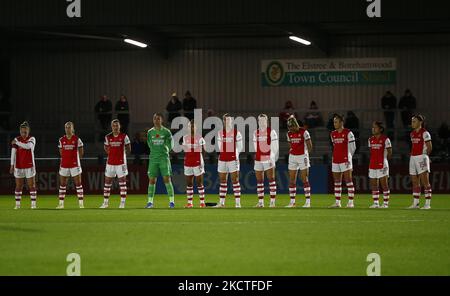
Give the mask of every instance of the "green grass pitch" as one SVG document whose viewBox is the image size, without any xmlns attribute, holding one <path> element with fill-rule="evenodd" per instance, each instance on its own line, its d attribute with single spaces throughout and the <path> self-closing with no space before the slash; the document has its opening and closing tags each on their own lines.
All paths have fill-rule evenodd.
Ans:
<svg viewBox="0 0 450 296">
<path fill-rule="evenodd" d="M 31 211 L 29 198 L 23 198 L 21 210 L 14 210 L 14 197 L 0 196 L 0 275 L 65 275 L 67 266 L 66 257 L 69 253 L 79 253 L 81 257 L 81 275 L 365 275 L 368 264 L 366 260 L 368 253 L 378 253 L 381 258 L 381 275 L 450 275 L 450 195 L 433 195 L 432 210 L 406 210 L 412 201 L 409 195 L 392 195 L 390 209 L 367 209 L 371 202 L 369 195 L 357 196 L 354 209 L 327 209 L 335 201 L 331 195 L 314 195 L 311 209 L 296 208 L 292 209 L 283 208 L 288 202 L 288 195 L 279 195 L 277 202 L 278 208 L 253 208 L 257 200 L 255 195 L 243 195 L 242 200 L 243 208 L 235 210 L 233 197 L 227 197 L 227 209 L 183 209 L 185 202 L 184 196 L 176 196 L 176 209 L 169 209 L 167 196 L 155 196 L 156 209 L 144 209 L 147 198 L 143 195 L 129 196 L 126 209 L 118 210 L 119 196 L 113 195 L 110 202 L 111 208 L 106 210 L 98 209 L 102 201 L 101 196 L 86 196 L 84 209 L 78 209 L 77 201 L 74 196 L 67 196 L 65 210 L 56 210 L 57 197 L 39 196 L 38 209 Z M 217 196 L 208 196 L 207 201 L 218 201 Z M 297 203 L 302 206 L 304 199 L 298 196 Z M 193 202 L 198 207 L 198 196 Z M 344 196 L 343 205 L 347 202 Z"/>
</svg>

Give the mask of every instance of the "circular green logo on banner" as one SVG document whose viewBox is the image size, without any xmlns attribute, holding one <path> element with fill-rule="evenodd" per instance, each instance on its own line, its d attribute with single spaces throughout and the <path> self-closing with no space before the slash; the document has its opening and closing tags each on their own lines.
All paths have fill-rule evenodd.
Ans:
<svg viewBox="0 0 450 296">
<path fill-rule="evenodd" d="M 283 81 L 285 74 L 282 64 L 276 61 L 273 61 L 267 66 L 265 74 L 267 82 L 272 85 L 278 85 Z"/>
</svg>

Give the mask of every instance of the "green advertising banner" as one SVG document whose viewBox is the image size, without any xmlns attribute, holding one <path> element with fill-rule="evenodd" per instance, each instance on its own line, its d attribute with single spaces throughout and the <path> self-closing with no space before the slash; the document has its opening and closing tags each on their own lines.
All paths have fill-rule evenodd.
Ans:
<svg viewBox="0 0 450 296">
<path fill-rule="evenodd" d="M 261 64 L 261 78 L 262 86 L 269 87 L 295 86 L 300 87 L 300 86 L 351 85 L 390 84 L 396 83 L 396 58 L 360 58 L 346 59 L 317 59 L 295 60 L 263 60 Z"/>
</svg>

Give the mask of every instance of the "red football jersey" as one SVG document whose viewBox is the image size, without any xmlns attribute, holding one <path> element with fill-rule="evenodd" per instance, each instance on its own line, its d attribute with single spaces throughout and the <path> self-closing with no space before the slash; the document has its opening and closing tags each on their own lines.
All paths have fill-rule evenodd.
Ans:
<svg viewBox="0 0 450 296">
<path fill-rule="evenodd" d="M 131 144 L 129 138 L 125 133 L 121 133 L 116 136 L 114 136 L 112 132 L 105 137 L 105 141 L 104 145 L 109 147 L 109 152 L 108 157 L 107 164 L 112 165 L 119 165 L 126 164 L 125 145 Z"/>
<path fill-rule="evenodd" d="M 370 160 L 369 169 L 382 169 L 388 166 L 387 153 L 387 149 L 392 147 L 390 139 L 385 135 L 380 135 L 379 139 L 373 135 L 368 141 L 368 145 L 370 149 Z"/>
<path fill-rule="evenodd" d="M 184 162 L 184 166 L 191 167 L 195 167 L 200 166 L 204 164 L 202 153 L 203 148 L 201 147 L 205 145 L 205 141 L 202 136 L 197 135 L 193 136 L 189 135 L 185 135 L 183 138 L 183 146 L 185 154 Z"/>
<path fill-rule="evenodd" d="M 18 169 L 25 169 L 35 167 L 34 154 L 34 148 L 36 143 L 36 139 L 33 137 L 29 136 L 25 139 L 20 136 L 15 138 L 17 139 L 16 140 L 21 143 L 26 145 L 30 145 L 30 149 L 26 149 L 16 144 L 12 145 L 12 149 L 16 149 L 14 163 L 14 167 Z"/>
<path fill-rule="evenodd" d="M 61 157 L 60 168 L 73 168 L 80 167 L 79 148 L 84 146 L 81 139 L 74 134 L 69 140 L 66 135 L 59 139 L 58 149 L 61 149 Z"/>
<path fill-rule="evenodd" d="M 341 132 L 335 130 L 331 132 L 331 140 L 333 144 L 333 163 L 339 164 L 340 163 L 344 163 L 348 162 L 351 156 L 349 149 L 349 143 L 355 141 L 353 133 L 348 129 L 344 128 Z"/>
<path fill-rule="evenodd" d="M 415 130 L 410 133 L 410 135 L 412 143 L 411 156 L 414 156 L 427 154 L 427 148 L 425 144 L 426 142 L 431 141 L 431 136 L 429 132 L 423 128 L 420 129 L 420 130 L 416 132 Z"/>
<path fill-rule="evenodd" d="M 261 130 L 259 129 L 255 130 L 253 137 L 253 141 L 254 141 L 256 147 L 256 151 L 255 160 L 258 161 L 266 161 L 270 159 L 271 151 L 271 144 L 273 140 L 277 140 L 277 136 L 275 131 L 271 130 L 271 128 L 266 128 L 265 130 Z"/>
<path fill-rule="evenodd" d="M 287 135 L 287 139 L 290 144 L 289 154 L 294 155 L 304 155 L 304 154 L 308 155 L 308 151 L 305 146 L 305 141 L 309 140 L 310 139 L 310 135 L 308 131 L 304 128 L 300 128 L 298 132 L 288 132 Z"/>
<path fill-rule="evenodd" d="M 233 161 L 237 159 L 237 143 L 238 141 L 242 141 L 242 137 L 240 133 L 236 129 L 226 132 L 225 128 L 224 130 L 220 131 L 218 137 L 219 139 L 219 143 L 221 143 L 219 159 L 221 161 Z"/>
</svg>

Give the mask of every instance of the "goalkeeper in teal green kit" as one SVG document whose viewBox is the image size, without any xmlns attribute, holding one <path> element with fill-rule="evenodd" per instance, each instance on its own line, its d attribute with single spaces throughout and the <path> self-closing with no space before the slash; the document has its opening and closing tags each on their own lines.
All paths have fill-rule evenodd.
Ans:
<svg viewBox="0 0 450 296">
<path fill-rule="evenodd" d="M 162 175 L 169 198 L 169 208 L 175 208 L 174 197 L 174 189 L 171 180 L 172 172 L 169 153 L 173 148 L 174 144 L 173 138 L 170 130 L 162 125 L 163 121 L 163 116 L 159 113 L 154 113 L 153 120 L 154 127 L 149 130 L 147 134 L 147 143 L 150 149 L 148 172 L 149 181 L 148 190 L 148 202 L 146 208 L 153 208 L 156 183 L 158 175 Z"/>
</svg>

